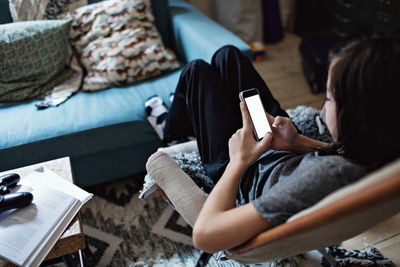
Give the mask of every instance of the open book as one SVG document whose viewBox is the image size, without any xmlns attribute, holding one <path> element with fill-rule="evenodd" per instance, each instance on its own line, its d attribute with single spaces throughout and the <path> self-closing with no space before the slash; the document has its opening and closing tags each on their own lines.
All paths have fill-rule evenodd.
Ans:
<svg viewBox="0 0 400 267">
<path fill-rule="evenodd" d="M 18 265 L 31 266 L 37 266 L 41 263 L 57 241 L 80 209 L 93 195 L 81 189 L 72 183 L 64 179 L 45 167 L 40 167 L 33 172 L 26 176 L 22 177 L 14 192 L 23 191 L 32 193 L 33 197 L 33 202 L 29 206 L 0 214 L 0 257 Z"/>
</svg>

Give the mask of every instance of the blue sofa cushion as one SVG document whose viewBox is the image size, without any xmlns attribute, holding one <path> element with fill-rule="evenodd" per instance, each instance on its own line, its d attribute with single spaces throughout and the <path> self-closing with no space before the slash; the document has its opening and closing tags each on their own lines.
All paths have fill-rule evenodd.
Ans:
<svg viewBox="0 0 400 267">
<path fill-rule="evenodd" d="M 53 158 L 63 155 L 73 158 L 91 154 L 104 154 L 118 148 L 129 148 L 138 144 L 151 144 L 150 149 L 154 150 L 161 144 L 156 134 L 147 122 L 144 107 L 145 100 L 151 96 L 156 94 L 161 96 L 166 104 L 169 105 L 169 96 L 174 90 L 181 70 L 177 70 L 161 77 L 152 79 L 130 86 L 110 89 L 93 93 L 80 92 L 58 108 L 37 111 L 31 101 L 20 104 L 0 104 L 0 117 L 3 125 L 8 127 L 0 127 L 0 135 L 2 139 L 0 143 L 1 158 L 0 169 L 10 168 L 10 165 L 16 164 L 20 165 L 47 160 L 51 153 Z M 79 177 L 83 178 L 76 182 L 81 186 L 93 183 L 93 181 L 84 181 L 85 177 Z M 15 160 L 17 154 L 21 154 L 20 161 L 16 162 L 9 162 L 7 158 Z M 97 178 L 101 179 L 101 172 Z M 143 151 L 136 151 L 137 154 Z"/>
</svg>

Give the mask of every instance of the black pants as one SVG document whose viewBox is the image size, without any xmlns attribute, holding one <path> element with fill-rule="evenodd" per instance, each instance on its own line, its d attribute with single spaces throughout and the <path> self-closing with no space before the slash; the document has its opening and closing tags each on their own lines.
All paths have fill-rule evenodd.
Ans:
<svg viewBox="0 0 400 267">
<path fill-rule="evenodd" d="M 186 65 L 181 74 L 175 93 L 174 98 L 164 132 L 166 141 L 178 139 L 189 136 L 195 136 L 206 173 L 210 176 L 215 184 L 222 175 L 229 160 L 228 140 L 242 125 L 242 118 L 239 103 L 239 92 L 252 88 L 257 88 L 260 93 L 261 99 L 267 112 L 274 116 L 288 116 L 273 97 L 268 88 L 251 63 L 235 46 L 224 46 L 215 53 L 210 64 L 202 60 L 195 60 Z"/>
</svg>

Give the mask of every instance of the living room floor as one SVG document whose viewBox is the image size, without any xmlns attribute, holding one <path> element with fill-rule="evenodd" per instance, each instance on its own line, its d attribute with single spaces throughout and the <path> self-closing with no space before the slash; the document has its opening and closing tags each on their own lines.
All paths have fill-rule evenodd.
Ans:
<svg viewBox="0 0 400 267">
<path fill-rule="evenodd" d="M 294 108 L 299 105 L 311 106 L 317 108 L 321 108 L 325 95 L 325 91 L 318 94 L 312 94 L 304 76 L 301 66 L 301 60 L 300 53 L 298 48 L 301 40 L 298 36 L 290 33 L 286 33 L 283 41 L 272 45 L 268 45 L 266 54 L 263 61 L 255 62 L 254 65 L 257 70 L 267 83 L 267 84 L 273 95 L 280 103 L 283 109 Z"/>
<path fill-rule="evenodd" d="M 285 37 L 281 42 L 267 46 L 267 51 L 266 55 L 262 61 L 253 63 L 256 69 L 267 83 L 272 93 L 284 109 L 290 108 L 294 108 L 299 105 L 311 106 L 315 108 L 321 108 L 325 95 L 325 91 L 318 94 L 312 94 L 304 76 L 301 66 L 301 57 L 298 49 L 301 39 L 297 35 L 289 33 L 285 33 Z M 344 242 L 343 246 L 350 249 L 363 249 L 364 245 L 363 238 L 368 243 L 374 245 L 386 257 L 391 258 L 395 266 L 400 266 L 400 213 L 396 216 L 353 238 Z"/>
</svg>

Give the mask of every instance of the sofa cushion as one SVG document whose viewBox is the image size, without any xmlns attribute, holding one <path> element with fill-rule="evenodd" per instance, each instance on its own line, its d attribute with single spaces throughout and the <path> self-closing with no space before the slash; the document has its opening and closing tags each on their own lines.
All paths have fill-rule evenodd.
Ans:
<svg viewBox="0 0 400 267">
<path fill-rule="evenodd" d="M 83 90 L 92 91 L 103 89 L 113 86 L 119 86 L 152 77 L 173 69 L 179 66 L 173 53 L 168 53 L 163 44 L 155 26 L 149 0 L 109 0 L 79 8 L 70 13 L 72 20 L 70 37 L 73 45 L 87 73 L 84 79 Z"/>
<path fill-rule="evenodd" d="M 115 177 L 121 177 L 129 173 L 126 169 L 132 168 L 132 164 L 142 164 L 136 168 L 144 170 L 145 155 L 149 156 L 161 143 L 151 126 L 147 123 L 144 107 L 145 100 L 155 94 L 160 95 L 165 103 L 169 105 L 169 96 L 174 90 L 181 71 L 178 70 L 162 76 L 137 83 L 133 86 L 129 86 L 88 93 L 80 92 L 62 105 L 54 109 L 36 110 L 33 104 L 37 100 L 21 103 L 6 103 L 0 104 L 0 120 L 5 127 L 0 127 L 0 135 L 2 139 L 0 143 L 0 169 L 4 170 L 12 168 L 63 156 L 70 156 L 76 173 L 79 178 L 76 183 L 82 186 L 95 183 L 111 178 L 104 172 L 96 173 L 95 165 L 82 160 L 85 156 L 95 158 L 101 155 L 99 164 L 104 164 L 105 155 L 109 155 L 109 168 L 114 168 Z M 116 163 L 121 160 L 122 153 L 119 149 L 131 154 L 129 165 L 123 167 Z M 141 144 L 146 148 L 142 151 L 131 148 Z M 134 163 L 135 158 L 143 158 L 142 162 Z M 99 180 L 84 180 L 94 176 Z M 112 155 L 113 151 L 120 151 L 116 155 Z M 116 165 L 121 166 L 115 170 Z"/>
<path fill-rule="evenodd" d="M 0 25 L 0 101 L 13 101 L 30 99 L 41 95 L 52 89 L 54 85 L 66 79 L 70 73 L 64 71 L 66 64 L 68 48 L 68 36 L 70 21 L 66 20 L 58 21 L 39 21 L 19 22 Z"/>
<path fill-rule="evenodd" d="M 169 10 L 168 5 L 168 0 L 151 0 L 151 6 L 155 20 L 155 23 L 158 30 L 161 36 L 165 46 L 168 48 L 173 49 L 174 45 L 173 42 L 174 42 L 173 38 L 172 29 L 171 19 Z M 89 0 L 89 4 L 97 3 L 102 1 L 104 0 Z"/>
</svg>

